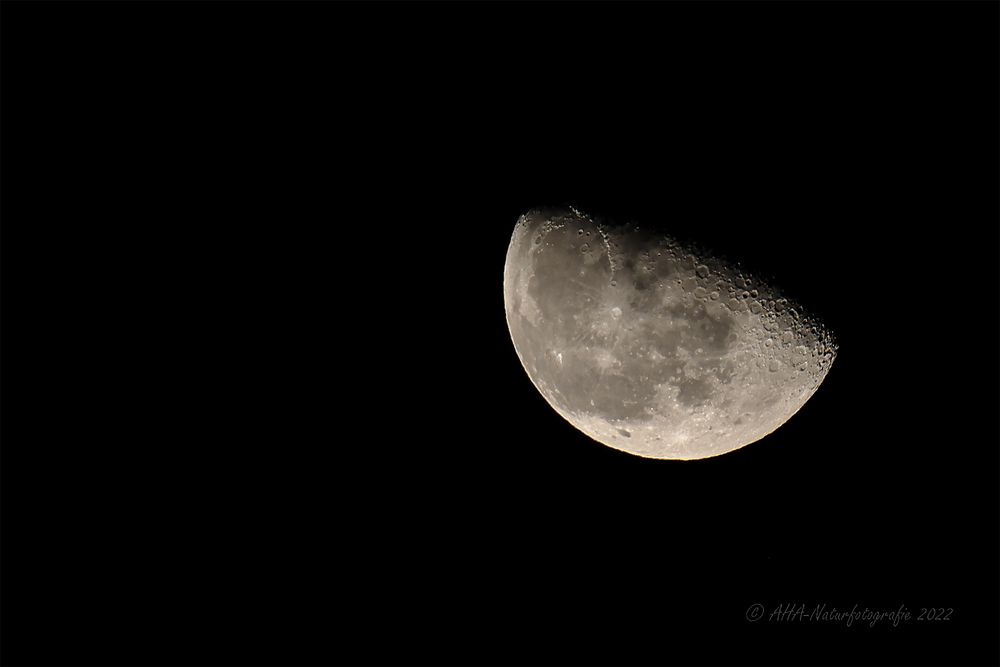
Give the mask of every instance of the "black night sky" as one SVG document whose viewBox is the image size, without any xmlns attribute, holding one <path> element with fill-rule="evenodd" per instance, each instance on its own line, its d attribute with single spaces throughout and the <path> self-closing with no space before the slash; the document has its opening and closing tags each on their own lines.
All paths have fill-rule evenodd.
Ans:
<svg viewBox="0 0 1000 667">
<path fill-rule="evenodd" d="M 2 5 L 3 287 L 3 663 L 24 665 L 479 664 L 998 664 L 998 200 L 998 3 L 291 4 L 7 3 Z M 513 349 L 504 316 L 502 267 L 513 224 L 530 207 L 568 204 L 621 221 L 653 225 L 743 262 L 807 305 L 837 334 L 840 355 L 814 398 L 767 439 L 722 457 L 694 462 L 651 461 L 619 453 L 588 439 L 554 413 L 528 379 Z M 778 604 L 912 612 L 900 626 L 772 619 Z M 952 610 L 941 620 L 917 619 L 922 610 Z M 769 616 L 747 620 L 755 603 Z"/>
</svg>

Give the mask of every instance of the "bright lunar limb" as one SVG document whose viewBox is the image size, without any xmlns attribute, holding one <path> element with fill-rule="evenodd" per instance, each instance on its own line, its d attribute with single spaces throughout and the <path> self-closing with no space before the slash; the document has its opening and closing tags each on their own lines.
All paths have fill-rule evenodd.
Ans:
<svg viewBox="0 0 1000 667">
<path fill-rule="evenodd" d="M 810 398 L 829 371 L 837 350 L 829 331 L 767 285 L 717 259 L 682 246 L 670 238 L 628 226 L 608 226 L 575 209 L 534 210 L 520 218 L 512 235 L 504 271 L 504 294 L 507 320 L 515 349 L 529 377 L 546 401 L 571 424 L 600 443 L 640 456 L 662 459 L 699 459 L 723 454 L 753 443 L 781 426 Z"/>
</svg>

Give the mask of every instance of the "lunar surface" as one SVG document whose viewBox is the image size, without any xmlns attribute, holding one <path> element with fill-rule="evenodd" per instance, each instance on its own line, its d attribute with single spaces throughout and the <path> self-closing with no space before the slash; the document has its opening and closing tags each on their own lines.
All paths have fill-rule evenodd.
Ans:
<svg viewBox="0 0 1000 667">
<path fill-rule="evenodd" d="M 698 459 L 727 453 L 759 440 L 785 423 L 812 395 L 828 373 L 837 351 L 829 331 L 800 308 L 755 278 L 704 253 L 685 248 L 670 238 L 644 231 L 635 225 L 611 226 L 574 209 L 535 210 L 521 217 L 515 227 L 506 258 L 504 281 L 506 316 L 514 347 L 531 381 L 554 410 L 585 434 L 610 447 L 644 457 L 663 459 Z"/>
</svg>

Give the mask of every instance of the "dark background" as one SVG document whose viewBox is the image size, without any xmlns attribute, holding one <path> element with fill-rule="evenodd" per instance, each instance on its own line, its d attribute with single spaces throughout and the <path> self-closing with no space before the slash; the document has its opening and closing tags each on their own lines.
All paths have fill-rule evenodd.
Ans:
<svg viewBox="0 0 1000 667">
<path fill-rule="evenodd" d="M 6 664 L 998 664 L 998 63 L 996 3 L 256 5 L 5 3 L 3 13 L 3 659 Z M 554 413 L 529 382 L 509 342 L 500 287 L 507 242 L 519 213 L 546 204 L 572 204 L 606 216 L 662 226 L 771 276 L 836 331 L 841 353 L 816 395 L 780 431 L 738 452 L 699 462 L 651 461 L 619 453 L 587 439 Z M 905 604 L 915 619 L 898 627 L 746 620 L 749 605 L 788 603 L 891 610 Z M 915 621 L 925 607 L 952 608 L 948 622 Z"/>
</svg>

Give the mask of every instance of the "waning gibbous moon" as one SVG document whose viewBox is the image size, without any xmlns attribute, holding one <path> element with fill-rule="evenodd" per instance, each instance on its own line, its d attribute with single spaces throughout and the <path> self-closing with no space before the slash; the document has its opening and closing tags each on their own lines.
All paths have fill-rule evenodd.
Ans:
<svg viewBox="0 0 1000 667">
<path fill-rule="evenodd" d="M 507 321 L 514 347 L 532 383 L 556 412 L 589 437 L 615 449 L 656 459 L 699 459 L 727 453 L 757 441 L 781 426 L 809 399 L 826 376 L 836 355 L 836 345 L 826 328 L 768 286 L 720 260 L 678 244 L 675 240 L 630 226 L 610 226 L 574 209 L 535 210 L 520 217 L 513 232 L 504 268 L 504 294 Z"/>
</svg>

